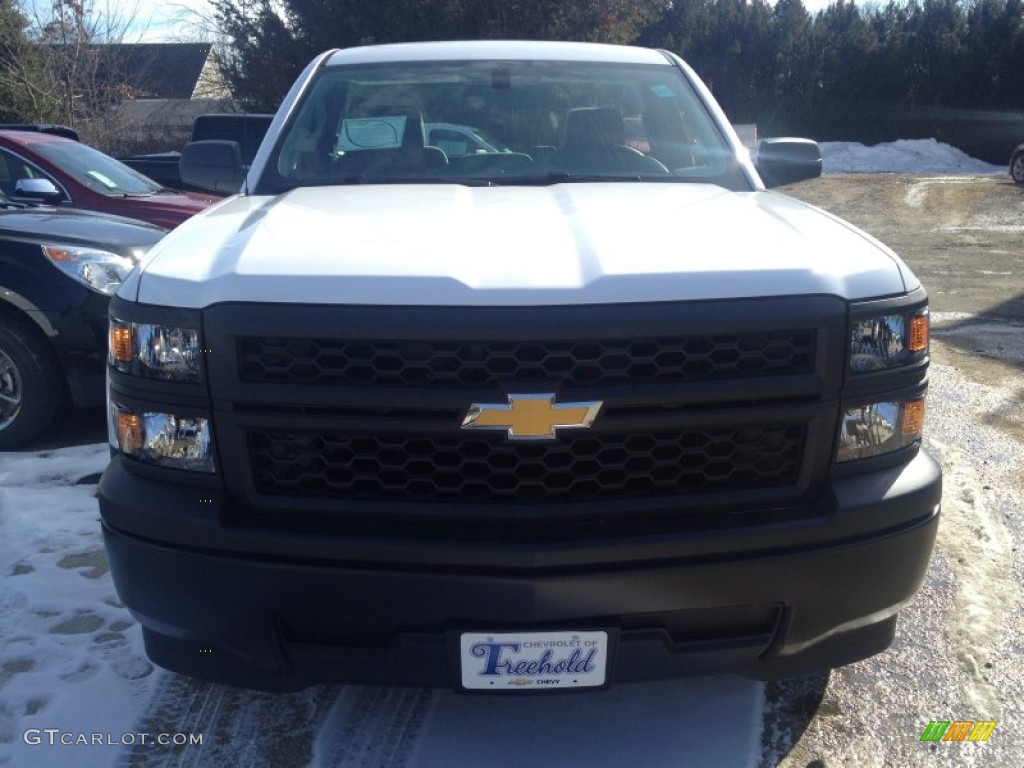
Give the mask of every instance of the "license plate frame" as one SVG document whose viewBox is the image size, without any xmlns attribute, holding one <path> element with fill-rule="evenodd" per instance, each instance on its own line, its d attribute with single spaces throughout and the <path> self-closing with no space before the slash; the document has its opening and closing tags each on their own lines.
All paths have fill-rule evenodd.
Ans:
<svg viewBox="0 0 1024 768">
<path fill-rule="evenodd" d="M 459 674 L 462 687 L 466 691 L 523 692 L 607 688 L 613 638 L 608 630 L 538 630 L 490 632 L 468 631 L 460 633 L 458 639 Z"/>
</svg>

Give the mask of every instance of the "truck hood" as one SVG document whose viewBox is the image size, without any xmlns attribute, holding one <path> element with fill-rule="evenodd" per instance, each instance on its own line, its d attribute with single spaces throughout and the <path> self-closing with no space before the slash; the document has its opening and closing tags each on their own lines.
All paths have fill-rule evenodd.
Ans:
<svg viewBox="0 0 1024 768">
<path fill-rule="evenodd" d="M 190 219 L 164 239 L 120 291 L 121 296 L 144 303 L 198 308 L 222 302 L 405 305 L 532 305 L 642 302 L 820 294 L 855 299 L 899 294 L 920 284 L 896 255 L 869 236 L 829 214 L 779 194 L 768 192 L 735 193 L 710 185 L 620 182 L 560 184 L 551 186 L 468 187 L 456 185 L 386 185 L 302 188 L 277 197 L 233 197 Z"/>
</svg>

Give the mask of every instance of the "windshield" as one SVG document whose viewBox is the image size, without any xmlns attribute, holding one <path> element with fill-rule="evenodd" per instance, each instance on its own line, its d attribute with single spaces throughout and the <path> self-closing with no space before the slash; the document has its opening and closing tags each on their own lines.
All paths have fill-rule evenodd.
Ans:
<svg viewBox="0 0 1024 768">
<path fill-rule="evenodd" d="M 635 180 L 640 181 L 702 181 L 742 187 L 745 183 L 728 145 L 680 69 L 670 66 L 564 61 L 441 61 L 326 67 L 311 85 L 278 139 L 268 167 L 256 188 L 260 193 L 278 193 L 298 186 L 406 181 L 493 184 L 544 184 L 571 181 Z"/>
<path fill-rule="evenodd" d="M 89 188 L 98 193 L 114 196 L 155 194 L 161 190 L 160 185 L 118 161 L 89 146 L 70 141 L 66 142 L 41 142 L 33 145 L 33 150 Z"/>
</svg>

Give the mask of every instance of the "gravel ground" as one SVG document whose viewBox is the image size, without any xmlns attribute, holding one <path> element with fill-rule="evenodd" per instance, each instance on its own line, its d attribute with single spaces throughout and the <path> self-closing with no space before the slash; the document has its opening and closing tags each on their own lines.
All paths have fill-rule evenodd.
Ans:
<svg viewBox="0 0 1024 768">
<path fill-rule="evenodd" d="M 822 677 L 788 681 L 767 686 L 762 766 L 822 768 L 837 766 L 1024 766 L 1024 686 L 1021 673 L 1024 630 L 1021 608 L 1024 580 L 1020 507 L 1024 461 L 1024 268 L 1024 191 L 998 177 L 890 176 L 833 176 L 790 189 L 790 193 L 847 218 L 889 244 L 910 264 L 929 290 L 933 315 L 933 357 L 926 429 L 926 446 L 944 469 L 943 509 L 937 545 L 924 588 L 901 614 L 897 640 L 889 652 Z M 998 724 L 987 742 L 921 742 L 920 736 L 931 720 L 996 720 Z"/>
</svg>

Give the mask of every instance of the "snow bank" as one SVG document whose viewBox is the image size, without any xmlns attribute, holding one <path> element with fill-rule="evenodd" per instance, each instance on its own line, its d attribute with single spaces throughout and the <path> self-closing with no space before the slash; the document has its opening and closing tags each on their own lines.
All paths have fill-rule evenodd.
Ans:
<svg viewBox="0 0 1024 768">
<path fill-rule="evenodd" d="M 976 174 L 1003 174 L 1007 172 L 1006 168 L 989 164 L 971 157 L 957 148 L 933 139 L 913 139 L 880 144 L 870 147 L 854 142 L 823 142 L 819 144 L 823 155 L 823 173 L 953 173 Z"/>
</svg>

